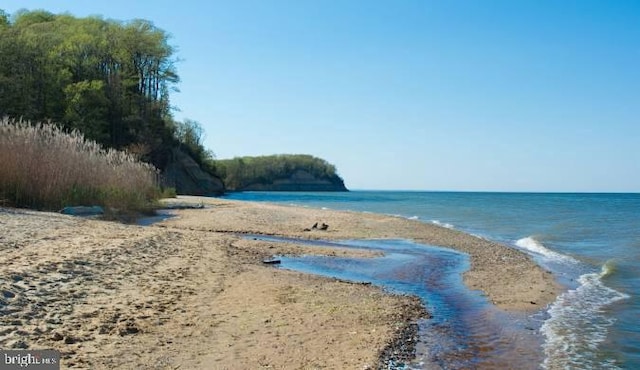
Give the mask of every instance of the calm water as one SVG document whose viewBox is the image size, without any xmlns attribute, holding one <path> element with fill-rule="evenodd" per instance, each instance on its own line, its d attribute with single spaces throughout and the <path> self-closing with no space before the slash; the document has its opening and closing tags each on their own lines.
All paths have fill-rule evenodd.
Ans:
<svg viewBox="0 0 640 370">
<path fill-rule="evenodd" d="M 545 358 L 541 350 L 542 336 L 535 331 L 540 328 L 544 311 L 536 315 L 508 314 L 497 309 L 479 292 L 470 290 L 463 283 L 461 274 L 469 268 L 468 255 L 450 249 L 418 244 L 412 241 L 387 239 L 327 241 L 282 238 L 270 236 L 249 235 L 245 238 L 308 244 L 336 246 L 382 252 L 382 256 L 367 258 L 321 256 L 314 255 L 294 256 L 279 256 L 282 268 L 354 281 L 369 282 L 397 293 L 410 294 L 420 298 L 430 314 L 430 318 L 418 321 L 418 340 L 414 359 L 406 362 L 391 358 L 391 367 L 395 369 L 504 369 L 508 368 L 535 369 Z"/>
<path fill-rule="evenodd" d="M 541 366 L 552 369 L 562 368 L 589 369 L 615 368 L 640 369 L 640 266 L 640 194 L 551 194 L 515 193 L 404 192 L 354 191 L 347 193 L 280 193 L 252 192 L 231 194 L 227 198 L 256 201 L 264 201 L 311 207 L 373 212 L 410 218 L 454 228 L 505 243 L 528 252 L 541 264 L 553 271 L 566 290 L 549 308 L 540 329 L 544 357 Z"/>
</svg>

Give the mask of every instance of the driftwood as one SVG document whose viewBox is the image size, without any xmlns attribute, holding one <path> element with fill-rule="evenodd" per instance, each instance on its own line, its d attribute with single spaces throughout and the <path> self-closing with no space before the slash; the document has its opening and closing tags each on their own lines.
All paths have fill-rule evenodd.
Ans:
<svg viewBox="0 0 640 370">
<path fill-rule="evenodd" d="M 265 264 L 272 264 L 270 265 L 276 264 L 280 264 L 281 262 L 281 260 L 277 259 L 266 259 L 262 261 Z"/>
<path fill-rule="evenodd" d="M 203 203 L 196 203 L 198 204 L 190 203 L 185 203 L 164 202 L 160 204 L 162 204 L 162 208 L 165 209 L 175 210 L 192 209 L 204 209 L 205 207 Z"/>
<path fill-rule="evenodd" d="M 317 222 L 310 228 L 304 228 L 303 231 L 308 232 L 314 230 L 322 230 L 324 231 L 328 229 L 329 225 L 324 223 L 322 223 L 319 227 Z"/>
<path fill-rule="evenodd" d="M 367 281 L 355 281 L 338 278 L 332 278 L 336 281 L 343 283 L 358 285 L 372 285 L 372 283 Z"/>
</svg>

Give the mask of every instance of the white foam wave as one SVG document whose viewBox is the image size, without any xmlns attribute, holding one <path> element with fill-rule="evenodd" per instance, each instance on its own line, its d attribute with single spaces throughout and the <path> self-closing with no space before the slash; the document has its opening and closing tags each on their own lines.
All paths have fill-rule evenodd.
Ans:
<svg viewBox="0 0 640 370">
<path fill-rule="evenodd" d="M 407 218 L 410 220 L 418 220 L 419 218 L 419 216 L 412 216 Z"/>
<path fill-rule="evenodd" d="M 483 235 L 474 233 L 470 233 L 470 235 L 471 235 L 479 239 L 480 239 L 488 241 L 492 241 L 491 239 Z"/>
<path fill-rule="evenodd" d="M 614 323 L 615 319 L 604 312 L 603 307 L 623 299 L 629 299 L 628 295 L 605 286 L 602 281 L 602 277 L 612 273 L 611 264 L 607 263 L 602 268 L 602 272 L 584 274 L 578 279 L 580 286 L 561 295 L 557 299 L 550 307 L 548 311 L 550 317 L 545 321 L 540 330 L 547 339 L 543 345 L 546 357 L 543 366 L 548 369 L 567 368 L 590 368 L 617 369 L 618 367 L 613 360 L 603 361 L 597 354 L 597 346 L 605 340 L 610 326 Z"/>
<path fill-rule="evenodd" d="M 541 243 L 532 237 L 528 237 L 517 240 L 515 244 L 519 247 L 527 250 L 536 254 L 541 255 L 549 259 L 559 261 L 573 263 L 578 263 L 578 261 L 571 257 L 551 250 L 547 248 Z"/>
<path fill-rule="evenodd" d="M 438 220 L 431 220 L 431 224 L 432 223 L 438 226 L 444 227 L 450 229 L 454 229 L 454 226 L 451 224 L 442 222 Z"/>
</svg>

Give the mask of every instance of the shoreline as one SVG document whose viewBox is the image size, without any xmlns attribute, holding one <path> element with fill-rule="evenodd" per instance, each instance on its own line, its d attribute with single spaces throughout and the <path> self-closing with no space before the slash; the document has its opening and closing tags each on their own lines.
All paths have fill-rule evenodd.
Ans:
<svg viewBox="0 0 640 370">
<path fill-rule="evenodd" d="M 519 312 L 533 312 L 553 302 L 563 289 L 550 273 L 539 265 L 527 254 L 517 249 L 454 229 L 410 219 L 381 214 L 300 207 L 261 202 L 240 201 L 215 198 L 181 196 L 168 202 L 188 202 L 206 205 L 211 213 L 215 209 L 216 215 L 224 214 L 213 224 L 198 219 L 198 210 L 182 210 L 178 218 L 169 219 L 162 224 L 195 229 L 226 233 L 271 235 L 306 239 L 331 240 L 358 239 L 409 239 L 418 243 L 448 248 L 468 254 L 472 265 L 463 275 L 464 282 L 469 289 L 483 291 L 494 305 L 503 310 Z M 326 222 L 330 228 L 325 231 L 317 230 L 305 231 L 316 222 Z M 244 208 L 250 216 L 238 216 Z M 246 222 L 249 230 L 236 227 Z"/>
<path fill-rule="evenodd" d="M 0 239 L 3 250 L 0 263 L 2 297 L 0 323 L 0 348 L 52 348 L 62 351 L 63 367 L 116 368 L 149 364 L 162 368 L 223 368 L 269 366 L 280 368 L 325 366 L 343 368 L 382 367 L 389 356 L 412 355 L 406 339 L 416 338 L 415 320 L 428 315 L 417 298 L 384 293 L 381 288 L 275 269 L 262 264 L 263 258 L 279 254 L 313 254 L 364 257 L 363 252 L 331 247 L 312 247 L 290 243 L 273 243 L 241 239 L 233 234 L 256 234 L 327 240 L 379 238 L 402 238 L 463 251 L 471 256 L 471 267 L 463 279 L 470 289 L 482 289 L 496 306 L 506 311 L 527 312 L 545 307 L 559 291 L 559 285 L 524 253 L 456 231 L 414 221 L 379 215 L 183 196 L 167 202 L 203 203 L 206 208 L 176 210 L 177 216 L 149 226 L 124 225 L 112 222 L 81 219 L 50 213 L 0 208 L 0 227 L 8 231 Z M 314 222 L 326 222 L 330 229 L 306 231 Z"/>
</svg>

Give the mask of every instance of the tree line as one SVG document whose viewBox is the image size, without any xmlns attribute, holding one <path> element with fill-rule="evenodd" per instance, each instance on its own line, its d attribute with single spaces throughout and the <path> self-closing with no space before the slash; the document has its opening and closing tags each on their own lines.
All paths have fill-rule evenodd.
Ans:
<svg viewBox="0 0 640 370">
<path fill-rule="evenodd" d="M 7 116 L 36 122 L 49 121 L 60 125 L 68 131 L 78 130 L 88 138 L 108 147 L 128 150 L 160 168 L 164 168 L 168 146 L 182 145 L 197 156 L 196 160 L 204 165 L 212 154 L 205 150 L 200 141 L 202 131 L 198 123 L 193 121 L 178 122 L 173 119 L 169 97 L 179 81 L 175 66 L 175 49 L 168 43 L 169 35 L 149 21 L 138 19 L 126 22 L 107 20 L 96 16 L 80 18 L 67 14 L 53 14 L 44 10 L 20 11 L 11 16 L 0 9 L 0 117 Z"/>
<path fill-rule="evenodd" d="M 309 155 L 299 154 L 295 155 L 291 154 L 283 154 L 279 155 L 275 155 L 251 157 L 238 157 L 231 159 L 216 161 L 218 171 L 224 180 L 226 188 L 231 191 L 240 190 L 252 184 L 271 184 L 274 180 L 287 178 L 299 170 L 305 171 L 319 179 L 325 179 L 333 182 L 336 181 L 342 182 L 342 180 L 337 174 L 335 166 L 320 158 Z"/>
<path fill-rule="evenodd" d="M 79 131 L 87 138 L 109 148 L 124 150 L 162 170 L 165 168 L 172 148 L 179 147 L 190 155 L 204 170 L 223 179 L 228 190 L 239 190 L 249 184 L 268 183 L 277 178 L 285 178 L 298 170 L 304 170 L 318 178 L 333 179 L 338 178 L 335 167 L 324 160 L 307 155 L 284 155 L 234 158 L 230 160 L 216 161 L 212 152 L 206 149 L 203 143 L 204 131 L 198 122 L 191 120 L 177 121 L 173 118 L 170 97 L 179 80 L 176 68 L 175 48 L 169 44 L 169 35 L 149 21 L 140 19 L 125 22 L 105 19 L 98 16 L 79 18 L 69 14 L 54 14 L 43 10 L 23 11 L 10 15 L 0 9 L 0 118 L 7 117 L 34 122 L 53 122 L 66 132 Z"/>
</svg>

